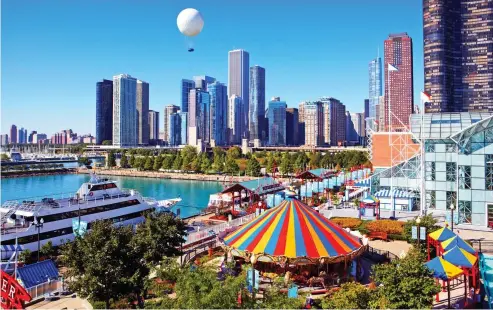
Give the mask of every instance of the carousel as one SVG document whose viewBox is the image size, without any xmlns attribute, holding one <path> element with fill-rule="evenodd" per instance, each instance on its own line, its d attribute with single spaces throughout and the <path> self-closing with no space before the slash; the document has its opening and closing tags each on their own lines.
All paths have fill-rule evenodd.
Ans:
<svg viewBox="0 0 493 310">
<path fill-rule="evenodd" d="M 254 268 L 267 275 L 284 275 L 297 284 L 312 287 L 315 281 L 322 285 L 324 289 L 331 284 L 338 284 L 342 281 L 348 280 L 352 269 L 357 270 L 362 274 L 361 266 L 358 262 L 366 247 L 359 239 L 339 226 L 333 223 L 294 197 L 295 193 L 291 194 L 281 204 L 267 211 L 228 235 L 224 239 L 224 246 L 230 258 L 234 258 L 238 261 L 252 262 Z M 357 271 L 354 276 L 358 278 Z"/>
</svg>

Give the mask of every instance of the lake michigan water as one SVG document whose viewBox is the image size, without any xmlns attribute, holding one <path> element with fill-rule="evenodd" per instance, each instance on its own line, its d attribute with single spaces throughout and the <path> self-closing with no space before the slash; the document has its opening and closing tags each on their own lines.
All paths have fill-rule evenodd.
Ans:
<svg viewBox="0 0 493 310">
<path fill-rule="evenodd" d="M 115 180 L 120 188 L 134 189 L 140 192 L 144 196 L 154 198 L 158 200 L 181 197 L 182 201 L 173 210 L 179 208 L 181 217 L 185 218 L 199 213 L 202 209 L 206 208 L 209 200 L 209 195 L 216 193 L 222 190 L 222 185 L 218 182 L 211 182 L 184 180 L 178 180 L 112 176 L 111 176 L 108 179 Z M 32 197 L 50 197 L 50 195 L 65 193 L 75 193 L 83 183 L 88 181 L 91 176 L 83 174 L 68 174 L 64 175 L 54 175 L 14 178 L 1 178 L 1 201 L 2 203 L 8 200 L 25 200 Z"/>
</svg>

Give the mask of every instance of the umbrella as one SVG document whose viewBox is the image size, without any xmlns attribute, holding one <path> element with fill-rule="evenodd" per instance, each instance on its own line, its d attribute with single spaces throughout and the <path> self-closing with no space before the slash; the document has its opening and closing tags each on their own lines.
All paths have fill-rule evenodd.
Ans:
<svg viewBox="0 0 493 310">
<path fill-rule="evenodd" d="M 463 239 L 456 235 L 456 236 L 453 237 L 446 240 L 441 243 L 441 245 L 444 250 L 444 251 L 448 251 L 454 248 L 454 247 L 458 247 L 462 249 L 471 254 L 475 255 L 476 251 L 466 242 Z"/>
<path fill-rule="evenodd" d="M 436 257 L 426 263 L 425 262 L 425 266 L 433 272 L 434 277 L 442 280 L 447 281 L 448 299 L 448 308 L 450 308 L 450 280 L 459 276 L 463 274 L 463 270 L 440 257 Z"/>
</svg>

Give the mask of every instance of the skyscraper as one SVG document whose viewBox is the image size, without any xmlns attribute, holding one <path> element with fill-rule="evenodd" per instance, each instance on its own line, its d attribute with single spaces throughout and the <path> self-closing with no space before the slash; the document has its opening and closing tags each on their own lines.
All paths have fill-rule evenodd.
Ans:
<svg viewBox="0 0 493 310">
<path fill-rule="evenodd" d="M 242 112 L 242 102 L 240 97 L 236 95 L 229 96 L 228 107 L 228 115 L 227 119 L 228 127 L 228 138 L 229 144 L 239 144 L 241 140 L 241 135 L 240 131 L 242 123 L 241 110 Z"/>
<path fill-rule="evenodd" d="M 382 58 L 378 57 L 370 61 L 369 66 L 369 95 L 368 120 L 368 124 L 371 129 L 376 130 L 375 123 L 377 120 L 376 116 L 377 112 L 377 107 L 379 103 L 379 97 L 382 96 L 382 68 L 381 59 Z M 365 115 L 366 113 L 366 98 L 365 100 Z"/>
<path fill-rule="evenodd" d="M 113 145 L 120 147 L 129 147 L 136 146 L 138 142 L 137 135 L 137 80 L 129 75 L 127 74 L 121 74 L 113 77 Z"/>
<path fill-rule="evenodd" d="M 304 102 L 303 106 L 304 110 L 305 145 L 314 147 L 317 146 L 322 146 L 324 142 L 323 132 L 324 128 L 323 117 L 323 107 L 322 102 L 316 101 L 318 102 Z"/>
<path fill-rule="evenodd" d="M 228 58 L 228 97 L 235 95 L 241 98 L 241 126 L 238 133 L 240 142 L 242 138 L 248 137 L 249 97 L 249 53 L 239 48 L 238 50 L 229 51 Z"/>
<path fill-rule="evenodd" d="M 149 110 L 149 117 L 148 115 L 149 122 L 149 126 L 150 130 L 149 137 L 150 140 L 153 140 L 154 144 L 159 138 L 159 112 L 151 110 Z"/>
<path fill-rule="evenodd" d="M 17 126 L 13 124 L 10 129 L 10 142 L 11 144 L 15 144 L 19 142 L 18 141 L 17 134 L 18 136 Z"/>
<path fill-rule="evenodd" d="M 269 145 L 276 146 L 281 146 L 286 145 L 286 110 L 287 106 L 285 101 L 280 101 L 280 97 L 275 97 L 268 103 L 269 135 Z"/>
<path fill-rule="evenodd" d="M 299 141 L 298 137 L 299 133 L 299 118 L 298 109 L 296 108 L 287 108 L 286 111 L 286 144 L 290 146 L 295 146 L 299 145 Z"/>
<path fill-rule="evenodd" d="M 209 142 L 210 136 L 210 96 L 208 92 L 200 89 L 191 89 L 189 95 L 188 120 L 189 133 L 188 134 L 188 144 L 196 146 L 199 139 L 203 142 Z"/>
<path fill-rule="evenodd" d="M 493 111 L 493 0 L 423 0 L 424 65 L 425 91 L 431 96 L 431 100 L 426 107 L 426 112 Z"/>
<path fill-rule="evenodd" d="M 164 131 L 164 137 L 163 142 L 167 143 L 168 142 L 170 141 L 170 136 L 169 127 L 170 129 L 169 122 L 169 116 L 172 114 L 176 113 L 181 109 L 177 106 L 173 105 L 166 105 L 164 109 L 164 117 L 163 121 Z M 187 109 L 188 111 L 188 106 Z"/>
<path fill-rule="evenodd" d="M 323 103 L 323 129 L 324 143 L 330 146 L 336 146 L 343 143 L 346 139 L 346 112 L 345 105 L 343 104 L 337 99 L 330 97 L 324 97 L 319 100 Z"/>
<path fill-rule="evenodd" d="M 108 140 L 112 140 L 113 118 L 113 81 L 104 79 L 102 81 L 96 83 L 96 144 L 102 144 L 103 141 Z"/>
<path fill-rule="evenodd" d="M 249 114 L 249 128 L 250 140 L 258 139 L 262 141 L 265 139 L 265 133 L 263 133 L 264 128 L 263 127 L 265 115 L 265 68 L 256 65 L 250 68 L 250 96 L 249 103 L 250 101 Z"/>
<path fill-rule="evenodd" d="M 369 117 L 369 99 L 365 99 L 364 102 L 364 117 L 365 119 Z"/>
<path fill-rule="evenodd" d="M 203 75 L 205 76 L 194 76 L 193 79 L 195 85 L 194 88 L 204 90 L 202 91 L 206 91 L 208 90 L 207 85 L 210 84 L 214 83 L 216 80 L 215 78 L 209 76 Z"/>
<path fill-rule="evenodd" d="M 190 90 L 195 88 L 195 82 L 192 80 L 182 79 L 181 82 L 181 104 L 180 108 L 181 112 L 188 112 L 189 98 L 189 94 Z"/>
<path fill-rule="evenodd" d="M 187 144 L 188 138 L 188 112 L 178 112 L 178 114 L 180 117 L 179 122 L 180 120 L 180 131 L 181 129 L 180 136 L 180 144 L 183 145 Z"/>
<path fill-rule="evenodd" d="M 300 145 L 304 145 L 305 143 L 305 124 L 304 119 L 305 115 L 304 110 L 305 102 L 301 102 L 300 101 L 298 110 L 299 122 L 298 130 L 299 134 L 299 138 L 298 142 Z"/>
<path fill-rule="evenodd" d="M 169 140 L 168 141 L 170 146 L 177 146 L 181 144 L 181 118 L 179 113 L 173 113 L 168 116 L 169 119 L 167 123 L 169 126 L 168 131 L 167 129 L 169 136 Z"/>
<path fill-rule="evenodd" d="M 391 34 L 384 42 L 385 62 L 384 60 L 385 74 L 385 116 L 385 128 L 395 131 L 402 131 L 409 127 L 409 119 L 414 110 L 413 105 L 413 74 L 412 39 L 405 33 Z M 389 108 L 392 116 L 389 122 Z M 388 128 L 390 124 L 393 128 Z"/>
<path fill-rule="evenodd" d="M 27 129 L 26 131 L 23 127 L 19 129 L 18 134 L 18 143 L 21 144 L 26 144 L 27 142 Z"/>
<path fill-rule="evenodd" d="M 9 138 L 8 134 L 1 134 L 0 137 L 0 145 L 8 145 L 9 143 Z"/>
<path fill-rule="evenodd" d="M 149 143 L 149 114 L 149 84 L 146 82 L 137 79 L 137 88 L 136 93 L 137 99 L 137 116 L 138 120 L 137 127 L 138 140 L 138 144 L 143 145 L 148 145 Z"/>
<path fill-rule="evenodd" d="M 206 86 L 210 95 L 210 132 L 211 134 L 210 139 L 215 141 L 216 145 L 227 145 L 227 112 L 228 106 L 227 87 L 223 84 L 216 81 Z"/>
<path fill-rule="evenodd" d="M 34 134 L 37 134 L 37 131 L 31 131 L 28 137 L 28 143 L 33 143 L 33 138 Z"/>
</svg>

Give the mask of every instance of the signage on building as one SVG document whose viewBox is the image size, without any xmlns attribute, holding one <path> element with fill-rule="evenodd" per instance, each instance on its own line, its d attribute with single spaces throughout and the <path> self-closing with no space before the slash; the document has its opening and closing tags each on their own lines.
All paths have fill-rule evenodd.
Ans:
<svg viewBox="0 0 493 310">
<path fill-rule="evenodd" d="M 0 283 L 1 291 L 1 309 L 24 309 L 24 303 L 31 301 L 31 297 L 23 287 L 12 277 L 2 270 L 0 270 L 1 278 L 1 285 Z"/>
</svg>

